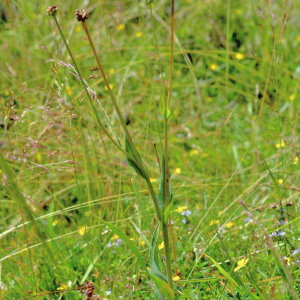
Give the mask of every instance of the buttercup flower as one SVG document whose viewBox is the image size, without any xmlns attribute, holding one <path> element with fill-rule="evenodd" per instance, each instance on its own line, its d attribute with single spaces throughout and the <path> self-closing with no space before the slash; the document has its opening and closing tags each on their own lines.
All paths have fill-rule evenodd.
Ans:
<svg viewBox="0 0 300 300">
<path fill-rule="evenodd" d="M 176 209 L 178 210 L 175 210 L 176 212 L 181 213 L 187 209 L 189 207 L 183 206 L 181 206 Z"/>
<path fill-rule="evenodd" d="M 174 276 L 172 277 L 173 281 L 177 281 L 181 279 L 180 278 L 177 274 L 177 276 Z"/>
<path fill-rule="evenodd" d="M 249 260 L 249 259 L 243 259 L 237 262 L 237 264 L 238 265 L 234 270 L 235 273 L 237 271 L 246 265 Z"/>
<path fill-rule="evenodd" d="M 211 220 L 209 224 L 211 226 L 215 224 L 218 224 L 219 222 L 219 220 Z"/>
<path fill-rule="evenodd" d="M 118 31 L 123 30 L 125 29 L 125 25 L 123 24 L 119 24 L 121 25 L 117 25 L 116 28 Z"/>
<path fill-rule="evenodd" d="M 164 241 L 158 246 L 159 250 L 160 250 L 164 248 Z"/>
<path fill-rule="evenodd" d="M 181 169 L 180 168 L 176 168 L 174 171 L 174 174 L 181 174 Z"/>
<path fill-rule="evenodd" d="M 60 287 L 57 288 L 57 290 L 64 290 L 68 288 L 68 284 L 61 284 Z"/>
<path fill-rule="evenodd" d="M 244 59 L 245 58 L 245 54 L 240 53 L 236 53 L 235 56 L 238 60 Z"/>
<path fill-rule="evenodd" d="M 78 231 L 80 235 L 84 235 L 86 231 L 86 227 L 82 226 L 83 227 L 79 227 L 79 231 Z"/>
<path fill-rule="evenodd" d="M 211 64 L 209 68 L 214 71 L 215 70 L 219 67 L 218 66 L 217 64 L 212 64 L 212 66 Z"/>
<path fill-rule="evenodd" d="M 224 225 L 229 229 L 233 227 L 234 225 L 235 227 L 235 223 L 233 222 L 229 222 Z"/>
</svg>

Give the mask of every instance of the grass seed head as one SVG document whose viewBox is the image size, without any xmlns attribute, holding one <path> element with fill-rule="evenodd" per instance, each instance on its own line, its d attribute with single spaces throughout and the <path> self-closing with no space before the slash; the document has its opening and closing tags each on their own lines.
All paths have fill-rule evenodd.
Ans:
<svg viewBox="0 0 300 300">
<path fill-rule="evenodd" d="M 56 5 L 51 5 L 53 6 L 49 6 L 46 11 L 46 14 L 50 16 L 54 16 L 56 13 L 58 9 Z"/>
<path fill-rule="evenodd" d="M 80 22 L 84 22 L 88 19 L 88 15 L 87 11 L 83 10 L 79 10 L 77 9 L 75 14 L 78 21 Z"/>
</svg>

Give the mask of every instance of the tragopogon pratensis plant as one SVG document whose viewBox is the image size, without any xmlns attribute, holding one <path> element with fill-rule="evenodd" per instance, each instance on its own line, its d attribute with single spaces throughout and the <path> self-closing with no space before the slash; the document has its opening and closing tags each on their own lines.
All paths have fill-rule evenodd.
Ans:
<svg viewBox="0 0 300 300">
<path fill-rule="evenodd" d="M 87 25 L 88 13 L 84 10 L 77 10 L 75 14 L 78 21 L 82 24 L 93 53 L 97 63 L 96 67 L 100 72 L 113 105 L 118 116 L 119 120 L 124 136 L 124 146 L 116 135 L 109 132 L 103 124 L 97 113 L 95 105 L 97 98 L 91 89 L 81 75 L 80 71 L 61 29 L 56 17 L 58 9 L 55 5 L 47 8 L 47 14 L 53 17 L 54 21 L 65 44 L 74 66 L 60 61 L 56 62 L 71 69 L 71 73 L 79 79 L 83 87 L 93 111 L 97 124 L 102 131 L 126 157 L 129 165 L 135 172 L 139 176 L 144 179 L 148 187 L 156 212 L 156 217 L 158 222 L 152 236 L 152 240 L 146 242 L 150 247 L 150 263 L 146 264 L 142 255 L 133 242 L 119 229 L 115 226 L 102 220 L 101 221 L 123 240 L 135 255 L 141 268 L 145 271 L 153 283 L 153 289 L 158 299 L 176 299 L 176 293 L 173 287 L 172 280 L 171 257 L 170 247 L 169 230 L 172 238 L 174 258 L 176 264 L 176 260 L 174 240 L 172 234 L 171 220 L 169 215 L 172 203 L 174 193 L 169 180 L 168 153 L 168 119 L 170 115 L 170 106 L 172 90 L 173 43 L 174 37 L 174 1 L 172 0 L 171 15 L 171 26 L 170 67 L 168 91 L 168 96 L 161 99 L 160 105 L 160 109 L 164 119 L 164 135 L 163 150 L 161 162 L 161 179 L 157 196 L 153 188 L 147 168 L 133 142 L 117 100 L 113 93 L 100 59 L 97 53 Z M 160 270 L 158 259 L 158 252 L 157 241 L 160 230 L 161 227 L 164 241 L 165 257 L 165 263 L 164 270 Z M 150 13 L 152 17 L 152 8 L 150 4 Z M 108 122 L 110 128 L 113 129 L 112 124 Z M 105 115 L 107 121 L 109 116 Z M 51 60 L 54 64 L 55 60 Z"/>
</svg>

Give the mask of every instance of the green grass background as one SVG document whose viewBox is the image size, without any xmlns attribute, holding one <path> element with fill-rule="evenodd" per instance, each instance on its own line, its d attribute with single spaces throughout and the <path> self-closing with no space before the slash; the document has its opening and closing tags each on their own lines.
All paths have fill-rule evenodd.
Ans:
<svg viewBox="0 0 300 300">
<path fill-rule="evenodd" d="M 0 50 L 1 149 L 7 163 L 13 169 L 20 191 L 28 196 L 21 207 L 15 200 L 2 168 L 1 204 L 0 217 L 1 299 L 18 299 L 63 289 L 76 288 L 86 273 L 90 264 L 94 265 L 87 278 L 95 284 L 95 293 L 106 299 L 153 299 L 150 283 L 125 245 L 114 246 L 115 239 L 98 220 L 103 219 L 120 227 L 136 244 L 147 259 L 149 251 L 138 236 L 132 221 L 149 237 L 143 212 L 145 208 L 155 225 L 154 210 L 145 184 L 136 177 L 140 195 L 135 193 L 132 181 L 133 175 L 123 156 L 98 128 L 79 81 L 63 67 L 53 73 L 50 57 L 72 63 L 54 23 L 45 13 L 47 6 L 55 4 L 59 7 L 58 19 L 83 76 L 96 93 L 122 142 L 124 138 L 102 78 L 90 79 L 90 75 L 98 73 L 87 70 L 96 63 L 83 30 L 73 14 L 77 8 L 91 11 L 87 24 L 113 91 L 118 100 L 136 144 L 153 178 L 154 188 L 158 188 L 160 174 L 153 144 L 157 144 L 158 153 L 162 153 L 163 118 L 159 109 L 159 101 L 164 96 L 163 85 L 168 85 L 170 53 L 170 1 L 96 1 L 14 1 L 4 0 L 0 5 Z M 248 299 L 247 295 L 257 289 L 265 299 L 293 299 L 277 270 L 275 259 L 269 250 L 261 228 L 254 223 L 245 223 L 245 210 L 238 201 L 243 200 L 269 233 L 276 229 L 278 211 L 270 207 L 270 203 L 283 204 L 286 222 L 296 221 L 285 228 L 286 238 L 274 242 L 278 253 L 292 260 L 288 266 L 297 290 L 299 272 L 292 252 L 298 248 L 299 228 L 298 223 L 299 174 L 297 162 L 300 64 L 299 58 L 300 36 L 300 2 L 271 1 L 205 0 L 175 1 L 175 32 L 172 99 L 169 123 L 169 161 L 172 183 L 175 193 L 171 215 L 176 247 L 177 265 L 181 279 L 176 283 L 182 299 Z M 238 284 L 240 290 L 227 284 L 226 278 L 212 279 L 222 275 L 205 256 L 199 257 L 204 252 L 218 262 L 230 261 L 224 268 Z M 76 290 L 40 296 L 35 299 L 83 299 Z M 249 258 L 247 265 L 235 273 L 233 269 L 241 258 Z M 29 219 L 24 205 L 40 220 L 23 225 Z M 187 219 L 176 210 L 183 206 L 192 212 Z M 96 106 L 100 117 L 105 122 L 101 106 Z M 142 278 L 141 287 L 136 284 L 140 274 Z M 156 54 L 155 39 L 159 53 L 159 59 Z M 268 168 L 276 181 L 272 182 Z M 149 4 L 154 11 L 151 17 Z"/>
</svg>

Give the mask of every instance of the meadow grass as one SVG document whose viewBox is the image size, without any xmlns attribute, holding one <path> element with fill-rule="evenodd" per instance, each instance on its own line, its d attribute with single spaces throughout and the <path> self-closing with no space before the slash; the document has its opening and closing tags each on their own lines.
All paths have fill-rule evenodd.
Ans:
<svg viewBox="0 0 300 300">
<path fill-rule="evenodd" d="M 44 2 L 4 0 L 0 5 L 0 64 L 1 68 L 0 97 L 2 107 L 1 128 L 1 155 L 0 288 L 0 299 L 165 299 L 153 287 L 153 279 L 146 268 L 157 262 L 166 281 L 164 297 L 183 299 L 298 299 L 300 250 L 299 231 L 298 119 L 300 67 L 299 62 L 300 26 L 298 21 L 300 3 L 286 1 L 188 0 L 174 1 L 174 26 L 172 26 L 172 1 L 108 1 L 100 0 Z M 157 212 L 166 208 L 159 199 L 169 199 L 168 176 L 174 193 L 169 212 L 170 222 Z M 88 19 L 82 24 L 75 19 L 76 8 L 88 11 Z M 46 16 L 46 8 L 57 4 L 58 10 L 54 17 Z"/>
</svg>

